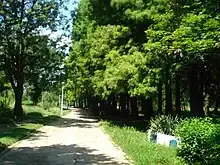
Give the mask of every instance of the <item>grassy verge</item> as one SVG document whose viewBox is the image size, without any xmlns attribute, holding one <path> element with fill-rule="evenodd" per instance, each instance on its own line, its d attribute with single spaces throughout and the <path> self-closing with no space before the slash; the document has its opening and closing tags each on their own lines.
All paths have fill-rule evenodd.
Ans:
<svg viewBox="0 0 220 165">
<path fill-rule="evenodd" d="M 181 160 L 177 158 L 176 154 L 176 150 L 167 147 L 154 144 L 148 141 L 146 133 L 139 131 L 136 129 L 132 127 L 122 127 L 115 125 L 110 122 L 104 121 L 102 121 L 101 124 L 107 134 L 109 134 L 112 139 L 116 144 L 122 148 L 122 149 L 127 155 L 134 163 L 136 165 L 182 165 L 184 164 Z"/>
<path fill-rule="evenodd" d="M 49 110 L 45 110 L 38 106 L 24 105 L 23 107 L 25 112 L 25 116 L 24 121 L 23 121 L 19 123 L 12 123 L 12 122 L 5 124 L 0 124 L 0 152 L 4 150 L 9 146 L 27 136 L 31 133 L 36 132 L 38 132 L 36 130 L 45 125 L 55 120 L 60 118 L 60 113 L 59 108 L 53 108 Z M 66 110 L 68 111 L 64 111 L 64 115 L 70 112 L 70 111 Z"/>
</svg>

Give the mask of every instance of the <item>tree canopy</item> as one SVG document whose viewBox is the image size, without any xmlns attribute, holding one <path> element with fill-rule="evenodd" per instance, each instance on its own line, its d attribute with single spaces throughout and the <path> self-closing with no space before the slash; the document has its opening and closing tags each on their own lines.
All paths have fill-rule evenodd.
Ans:
<svg viewBox="0 0 220 165">
<path fill-rule="evenodd" d="M 218 84 L 219 79 L 217 61 L 219 60 L 220 40 L 220 5 L 218 0 L 209 1 L 205 0 L 200 1 L 166 0 L 145 1 L 141 0 L 110 0 L 106 1 L 96 0 L 81 0 L 74 18 L 72 38 L 72 51 L 66 62 L 68 78 L 68 86 L 73 100 L 87 98 L 87 102 L 92 104 L 96 100 L 102 104 L 112 105 L 113 99 L 120 101 L 120 106 L 129 114 L 138 109 L 132 110 L 138 100 L 142 102 L 142 110 L 147 118 L 154 113 L 163 113 L 180 114 L 181 110 L 188 101 L 192 114 L 196 116 L 204 116 L 205 112 L 203 108 L 208 106 L 217 109 L 219 105 Z M 130 105 L 125 105 L 126 100 L 130 100 Z M 133 97 L 137 100 L 132 102 Z M 207 104 L 204 103 L 208 100 Z"/>
</svg>

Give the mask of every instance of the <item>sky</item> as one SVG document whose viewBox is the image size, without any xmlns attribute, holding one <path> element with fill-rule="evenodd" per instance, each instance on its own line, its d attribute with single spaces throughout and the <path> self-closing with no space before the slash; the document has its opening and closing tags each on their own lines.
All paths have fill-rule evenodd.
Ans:
<svg viewBox="0 0 220 165">
<path fill-rule="evenodd" d="M 67 44 L 70 48 L 72 44 L 71 40 L 72 24 L 71 13 L 72 9 L 73 11 L 77 6 L 78 5 L 73 3 L 74 0 L 68 0 L 71 2 L 67 2 L 66 5 L 68 10 L 61 10 L 62 14 L 66 16 L 69 20 L 68 25 L 70 25 L 68 31 L 64 31 L 63 32 L 62 27 L 58 27 L 60 28 L 56 31 L 58 32 L 52 32 L 49 30 L 44 29 L 41 33 L 44 35 L 48 35 L 53 39 L 59 38 L 61 35 L 65 33 L 69 35 L 68 37 L 63 36 L 60 43 L 57 45 L 61 45 L 60 46 Z M 66 53 L 70 52 L 69 51 L 69 48 L 67 48 L 65 52 Z M 80 0 L 76 0 L 77 3 Z"/>
</svg>

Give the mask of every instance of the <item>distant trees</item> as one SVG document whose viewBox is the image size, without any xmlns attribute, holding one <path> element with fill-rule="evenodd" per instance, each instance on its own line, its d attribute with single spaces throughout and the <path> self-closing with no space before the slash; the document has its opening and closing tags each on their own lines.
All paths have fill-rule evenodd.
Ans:
<svg viewBox="0 0 220 165">
<path fill-rule="evenodd" d="M 119 114 L 137 117 L 138 111 L 138 107 L 142 107 L 142 111 L 147 119 L 156 113 L 163 113 L 176 115 L 180 115 L 183 108 L 189 109 L 194 116 L 205 116 L 205 110 L 215 109 L 217 113 L 219 105 L 219 91 L 220 69 L 218 65 L 220 54 L 220 12 L 218 0 L 206 1 L 161 0 L 157 1 L 129 0 L 124 1 L 116 0 L 100 1 L 102 0 L 80 0 L 74 19 L 72 39 L 73 40 L 72 51 L 66 63 L 68 78 L 68 86 L 73 100 L 86 100 L 87 106 L 96 111 L 102 109 L 107 115 Z M 119 104 L 119 112 L 117 109 L 117 101 Z"/>
</svg>

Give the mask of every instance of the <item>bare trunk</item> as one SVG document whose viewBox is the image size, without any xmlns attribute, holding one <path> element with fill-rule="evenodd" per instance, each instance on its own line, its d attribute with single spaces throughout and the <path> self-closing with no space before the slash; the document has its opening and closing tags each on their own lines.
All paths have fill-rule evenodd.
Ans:
<svg viewBox="0 0 220 165">
<path fill-rule="evenodd" d="M 122 116 L 126 116 L 126 98 L 125 94 L 120 94 L 120 112 Z"/>
<path fill-rule="evenodd" d="M 219 103 L 219 98 L 217 96 L 215 104 L 214 113 L 217 114 L 218 113 Z"/>
<path fill-rule="evenodd" d="M 18 118 L 22 118 L 23 116 L 22 100 L 23 92 L 23 88 L 21 87 L 16 87 L 14 90 L 15 96 L 15 100 L 14 111 L 14 115 Z"/>
<path fill-rule="evenodd" d="M 180 115 L 181 111 L 181 103 L 180 96 L 181 98 L 180 91 L 180 78 L 179 73 L 176 73 L 176 78 L 175 91 L 175 95 L 176 93 L 175 98 L 175 107 L 176 113 L 175 111 L 176 115 Z"/>
<path fill-rule="evenodd" d="M 117 99 L 113 94 L 112 99 L 112 112 L 113 116 L 117 115 Z"/>
<path fill-rule="evenodd" d="M 189 87 L 190 103 L 190 107 L 191 111 L 194 116 L 202 117 L 206 116 L 205 115 L 203 108 L 203 99 L 204 101 L 203 94 L 204 85 L 203 76 L 203 71 L 201 67 L 198 68 L 194 67 L 196 68 L 191 68 L 191 70 L 189 74 Z"/>
<path fill-rule="evenodd" d="M 152 98 L 147 98 L 149 99 L 143 99 L 142 102 L 142 110 L 144 114 L 145 119 L 149 119 L 148 120 L 153 116 L 153 103 Z"/>
<path fill-rule="evenodd" d="M 131 99 L 131 114 L 132 118 L 136 119 L 137 117 L 138 119 L 138 112 L 137 99 L 136 97 L 131 97 L 130 101 Z"/>
<path fill-rule="evenodd" d="M 162 114 L 162 105 L 163 103 L 162 100 L 163 102 L 162 97 L 163 86 L 161 81 L 160 80 L 158 87 L 158 113 L 161 114 Z"/>
<path fill-rule="evenodd" d="M 171 79 L 168 67 L 166 71 L 166 77 L 165 88 L 166 92 L 165 90 L 166 94 L 166 105 L 165 110 L 166 114 L 171 114 L 172 112 L 172 92 L 171 83 Z"/>
<path fill-rule="evenodd" d="M 97 97 L 91 97 L 91 109 L 96 117 L 97 115 L 98 117 L 99 113 L 98 101 Z"/>
</svg>

